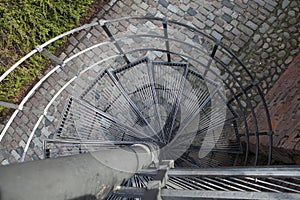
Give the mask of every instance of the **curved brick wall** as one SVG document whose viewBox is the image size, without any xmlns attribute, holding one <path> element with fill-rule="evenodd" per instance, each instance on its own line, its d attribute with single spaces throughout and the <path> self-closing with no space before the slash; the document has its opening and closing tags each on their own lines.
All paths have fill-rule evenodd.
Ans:
<svg viewBox="0 0 300 200">
<path fill-rule="evenodd" d="M 268 105 L 271 117 L 271 121 L 273 126 L 274 133 L 273 142 L 273 156 L 274 162 L 278 163 L 295 164 L 300 164 L 300 94 L 300 53 L 290 65 L 286 71 L 282 74 L 280 78 L 275 84 L 273 88 L 269 91 L 265 97 Z M 260 116 L 259 120 L 262 126 L 266 128 L 267 124 L 264 116 Z M 260 145 L 262 152 L 265 148 L 264 144 L 268 141 L 264 140 L 260 140 Z M 261 109 L 263 105 L 259 104 L 259 106 L 255 109 Z"/>
</svg>

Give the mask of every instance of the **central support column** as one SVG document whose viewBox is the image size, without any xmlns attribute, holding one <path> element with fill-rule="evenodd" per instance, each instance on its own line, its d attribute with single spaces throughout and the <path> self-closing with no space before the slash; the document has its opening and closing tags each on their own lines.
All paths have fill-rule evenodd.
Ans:
<svg viewBox="0 0 300 200">
<path fill-rule="evenodd" d="M 129 146 L 113 146 L 105 148 L 101 151 L 81 154 L 77 155 L 29 162 L 4 166 L 0 167 L 0 199 L 31 199 L 50 199 L 54 200 L 59 199 L 77 199 L 89 197 L 93 198 L 102 199 L 106 197 L 113 188 L 131 177 L 134 173 L 143 168 L 148 166 L 152 163 L 158 161 L 159 148 L 154 144 L 137 144 Z"/>
</svg>

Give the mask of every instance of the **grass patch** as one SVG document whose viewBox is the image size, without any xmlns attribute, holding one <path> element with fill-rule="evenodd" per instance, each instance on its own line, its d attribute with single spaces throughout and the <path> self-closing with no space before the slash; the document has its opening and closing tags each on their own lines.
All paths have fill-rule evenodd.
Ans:
<svg viewBox="0 0 300 200">
<path fill-rule="evenodd" d="M 80 24 L 80 19 L 87 14 L 88 6 L 95 0 L 20 0 L 8 0 L 6 1 L 0 1 L 0 74 L 2 75 L 5 71 L 22 57 L 31 51 L 37 45 L 41 44 L 54 37 L 71 29 Z M 44 69 L 48 60 L 40 55 L 35 55 L 23 64 L 22 67 L 16 69 L 4 80 L 0 83 L 0 100 L 14 103 L 18 103 L 22 96 L 22 91 L 31 82 L 37 78 Z M 60 46 L 63 41 L 57 41 L 46 49 L 54 52 L 57 47 Z M 0 113 L 3 114 L 3 108 L 0 107 Z"/>
</svg>

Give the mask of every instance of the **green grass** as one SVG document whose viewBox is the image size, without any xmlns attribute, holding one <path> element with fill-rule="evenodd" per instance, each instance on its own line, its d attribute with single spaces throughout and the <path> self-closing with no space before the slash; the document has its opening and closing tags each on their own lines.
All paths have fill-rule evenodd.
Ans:
<svg viewBox="0 0 300 200">
<path fill-rule="evenodd" d="M 80 19 L 86 14 L 88 7 L 94 0 L 4 0 L 0 2 L 0 74 L 2 75 L 5 71 L 22 57 L 28 53 L 38 45 L 43 43 L 50 39 L 79 25 Z M 16 103 L 20 101 L 22 91 L 31 81 L 35 80 L 45 67 L 47 60 L 40 55 L 36 55 L 24 63 L 21 67 L 17 69 L 3 81 L 0 83 L 0 100 L 3 101 Z M 63 41 L 58 42 L 54 43 L 46 49 L 54 52 L 55 50 Z M 0 112 L 4 109 L 0 108 Z"/>
</svg>

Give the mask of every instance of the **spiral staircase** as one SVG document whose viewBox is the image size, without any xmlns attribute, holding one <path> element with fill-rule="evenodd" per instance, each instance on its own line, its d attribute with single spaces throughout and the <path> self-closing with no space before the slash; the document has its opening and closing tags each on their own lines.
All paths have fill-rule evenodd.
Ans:
<svg viewBox="0 0 300 200">
<path fill-rule="evenodd" d="M 297 167 L 271 167 L 272 143 L 272 129 L 266 104 L 258 82 L 238 58 L 218 40 L 200 31 L 192 25 L 165 19 L 149 17 L 131 17 L 104 21 L 102 20 L 78 28 L 61 35 L 38 47 L 22 59 L 0 77 L 2 82 L 16 68 L 21 66 L 28 59 L 36 54 L 40 54 L 50 59 L 55 65 L 33 88 L 19 105 L 4 102 L 0 104 L 15 110 L 0 134 L 3 144 L 9 127 L 13 127 L 18 116 L 33 114 L 38 116 L 36 122 L 32 127 L 20 162 L 30 160 L 30 145 L 36 138 L 36 129 L 50 131 L 54 137 L 43 138 L 43 146 L 41 152 L 44 159 L 63 158 L 80 154 L 105 151 L 125 146 L 140 144 L 153 144 L 159 148 L 158 160 L 135 172 L 133 176 L 110 189 L 107 199 L 260 199 L 298 199 L 300 190 L 300 174 Z M 47 46 L 57 40 L 61 40 L 73 34 L 79 34 L 86 30 L 100 30 L 102 35 L 82 41 L 86 46 L 68 57 L 62 59 L 47 51 Z M 60 76 L 45 104 L 37 105 L 31 102 L 31 97 L 38 94 L 43 85 L 52 76 Z M 259 99 L 264 106 L 264 110 L 255 111 L 254 98 Z M 269 120 L 266 128 L 257 119 L 258 115 L 263 115 Z M 261 150 L 259 145 L 262 141 L 267 148 Z M 45 119 L 49 124 L 42 124 Z"/>
</svg>

